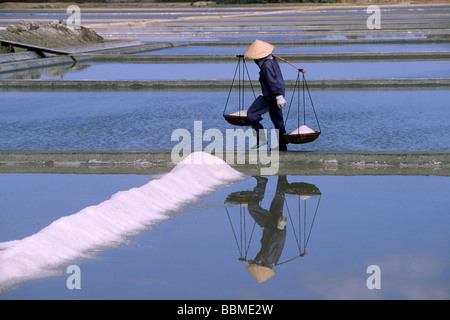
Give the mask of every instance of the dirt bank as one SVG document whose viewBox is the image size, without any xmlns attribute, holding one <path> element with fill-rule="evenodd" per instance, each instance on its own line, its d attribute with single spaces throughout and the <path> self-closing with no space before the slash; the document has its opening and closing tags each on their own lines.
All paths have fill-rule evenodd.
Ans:
<svg viewBox="0 0 450 320">
<path fill-rule="evenodd" d="M 43 24 L 38 24 L 30 22 L 26 23 L 10 25 L 9 24 L 6 30 L 0 30 L 0 39 L 46 47 L 53 48 L 73 46 L 99 43 L 103 43 L 105 40 L 94 31 L 91 29 L 81 26 L 80 29 L 68 29 L 65 24 L 60 22 L 50 22 Z M 3 52 L 8 51 L 8 48 L 2 47 Z"/>
</svg>

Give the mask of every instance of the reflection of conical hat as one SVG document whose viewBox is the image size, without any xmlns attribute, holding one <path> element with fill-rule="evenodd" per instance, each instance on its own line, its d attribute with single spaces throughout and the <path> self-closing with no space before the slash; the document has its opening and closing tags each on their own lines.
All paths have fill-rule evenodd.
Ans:
<svg viewBox="0 0 450 320">
<path fill-rule="evenodd" d="M 261 59 L 268 56 L 269 55 L 274 51 L 275 47 L 272 45 L 266 42 L 259 40 L 255 40 L 247 49 L 244 54 L 245 57 L 249 59 Z"/>
<path fill-rule="evenodd" d="M 248 272 L 256 279 L 258 283 L 261 283 L 268 280 L 274 276 L 276 274 L 274 270 L 270 268 L 264 266 L 253 264 L 251 264 L 247 266 L 247 268 Z"/>
</svg>

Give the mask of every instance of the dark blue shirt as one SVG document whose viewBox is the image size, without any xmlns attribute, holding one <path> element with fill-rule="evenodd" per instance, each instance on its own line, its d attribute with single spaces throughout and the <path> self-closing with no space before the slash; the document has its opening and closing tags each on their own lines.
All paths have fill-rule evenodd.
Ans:
<svg viewBox="0 0 450 320">
<path fill-rule="evenodd" d="M 260 77 L 259 79 L 261 86 L 262 93 L 264 97 L 272 99 L 279 95 L 285 95 L 285 85 L 283 77 L 278 63 L 275 58 L 265 60 L 260 68 Z"/>
</svg>

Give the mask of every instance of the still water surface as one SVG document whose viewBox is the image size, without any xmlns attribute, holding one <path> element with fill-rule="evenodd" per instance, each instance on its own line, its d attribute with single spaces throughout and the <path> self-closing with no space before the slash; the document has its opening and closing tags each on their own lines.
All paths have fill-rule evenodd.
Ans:
<svg viewBox="0 0 450 320">
<path fill-rule="evenodd" d="M 24 283 L 2 295 L 0 299 L 278 299 L 450 299 L 450 266 L 449 255 L 450 239 L 447 232 L 450 221 L 448 191 L 450 186 L 448 177 L 418 176 L 270 176 L 266 180 L 249 177 L 212 193 L 172 214 L 172 218 L 152 226 L 113 248 L 99 248 L 90 259 L 66 262 L 81 267 L 82 290 L 68 290 L 66 286 L 66 265 L 61 266 L 61 276 Z M 73 175 L 1 174 L 0 179 L 1 208 L 0 222 L 0 242 L 19 239 L 34 234 L 55 220 L 106 200 L 116 192 L 143 185 L 154 177 L 135 175 Z M 283 243 L 277 265 L 273 267 L 276 275 L 259 285 L 246 269 L 247 260 L 254 259 L 261 249 L 263 232 L 249 206 L 230 203 L 230 195 L 244 194 L 251 198 L 259 189 L 260 208 L 269 210 L 281 185 L 286 187 L 279 195 L 283 201 L 281 214 L 287 218 Z M 381 271 L 381 290 L 369 290 L 365 284 L 369 275 L 366 271 L 369 265 L 378 265 Z"/>
<path fill-rule="evenodd" d="M 445 52 L 450 50 L 450 45 L 446 44 L 374 44 L 366 45 L 362 44 L 358 45 L 332 45 L 302 46 L 276 46 L 276 54 L 289 54 L 334 53 L 341 53 L 394 52 Z M 210 54 L 243 54 L 248 46 L 222 46 L 191 45 L 187 46 L 182 46 L 139 53 L 140 54 Z"/>
<path fill-rule="evenodd" d="M 202 133 L 211 128 L 219 129 L 225 135 L 225 130 L 238 128 L 227 123 L 222 116 L 223 112 L 230 113 L 238 111 L 238 92 L 232 92 L 229 103 L 225 108 L 228 91 L 150 91 L 88 92 L 2 92 L 3 102 L 0 108 L 0 150 L 171 150 L 179 141 L 170 141 L 173 131 L 180 128 L 185 129 L 194 135 L 194 121 L 202 121 Z M 397 150 L 421 150 L 448 151 L 450 144 L 450 124 L 445 120 L 450 118 L 449 90 L 355 91 L 312 90 L 311 95 L 322 132 L 320 138 L 310 144 L 289 146 L 289 150 L 367 150 L 374 151 Z M 289 133 L 298 127 L 298 118 L 303 125 L 302 103 L 299 110 L 296 95 L 287 119 L 289 105 L 284 110 L 286 129 Z M 311 106 L 307 99 L 306 109 L 306 124 L 312 128 L 318 129 Z M 254 97 L 251 91 L 245 94 L 246 109 L 253 101 Z M 266 129 L 274 128 L 267 114 L 262 121 Z M 293 92 L 288 90 L 286 96 L 289 104 Z"/>
<path fill-rule="evenodd" d="M 142 63 L 103 63 L 81 64 L 71 68 L 58 68 L 35 70 L 20 75 L 19 79 L 66 80 L 194 80 L 205 79 L 209 80 L 220 79 L 233 79 L 237 61 L 233 63 L 182 63 L 178 64 Z M 308 79 L 366 79 L 407 78 L 448 78 L 450 74 L 450 61 L 409 61 L 407 62 L 317 62 L 295 63 L 296 66 L 307 71 L 306 75 Z M 284 79 L 296 80 L 297 70 L 285 63 L 279 63 Z M 250 79 L 258 79 L 259 69 L 255 63 L 247 63 Z M 18 78 L 17 75 L 4 74 L 1 78 Z"/>
</svg>

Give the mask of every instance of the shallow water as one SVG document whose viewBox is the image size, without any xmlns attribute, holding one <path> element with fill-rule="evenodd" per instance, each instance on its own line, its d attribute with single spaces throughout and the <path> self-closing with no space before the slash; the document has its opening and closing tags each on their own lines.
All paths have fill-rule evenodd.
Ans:
<svg viewBox="0 0 450 320">
<path fill-rule="evenodd" d="M 446 44 L 374 44 L 366 45 L 363 44 L 359 45 L 309 46 L 291 46 L 289 47 L 277 46 L 275 54 L 282 54 L 338 53 L 353 53 L 388 52 L 446 52 L 450 50 L 450 45 Z M 182 46 L 157 50 L 140 53 L 138 54 L 188 54 L 196 55 L 201 54 L 236 54 L 245 52 L 247 46 L 213 46 L 191 45 L 189 46 Z"/>
<path fill-rule="evenodd" d="M 251 10 L 243 8 L 195 8 L 179 8 L 161 9 L 157 8 L 143 9 L 124 8 L 104 10 L 98 9 L 91 10 L 84 8 L 82 10 L 82 16 L 91 23 L 105 21 L 115 22 L 125 19 L 131 20 L 156 19 L 166 19 L 190 16 L 219 16 L 237 14 L 254 13 L 258 13 L 258 16 L 269 17 L 286 18 L 293 17 L 306 17 L 311 16 L 320 17 L 335 16 L 339 14 L 342 21 L 342 15 L 348 16 L 348 20 L 353 20 L 351 18 L 364 16 L 366 12 L 359 8 L 320 8 L 320 11 L 291 13 L 286 12 L 286 8 L 251 8 Z M 3 10 L 0 14 L 0 20 L 7 19 L 13 19 L 17 21 L 31 19 L 48 21 L 49 17 L 54 20 L 67 19 L 69 15 L 64 9 L 21 9 L 19 10 Z M 383 7 L 383 14 L 388 17 L 403 14 L 410 14 L 409 10 L 417 10 L 416 20 L 423 19 L 431 19 L 426 17 L 422 17 L 421 14 L 441 14 L 443 10 L 449 10 L 449 7 L 440 5 L 433 7 Z M 233 19 L 242 19 L 241 15 Z"/>
<path fill-rule="evenodd" d="M 1 92 L 5 102 L 0 106 L 0 150 L 171 150 L 180 140 L 170 141 L 175 129 L 186 129 L 194 136 L 194 121 L 201 121 L 201 133 L 211 128 L 218 128 L 225 136 L 225 130 L 238 128 L 227 123 L 222 116 L 223 112 L 232 113 L 238 111 L 238 94 L 232 91 L 229 103 L 225 108 L 228 91 L 153 91 L 89 92 Z M 450 144 L 450 125 L 445 119 L 450 119 L 450 109 L 448 104 L 449 90 L 352 91 L 312 90 L 311 94 L 322 132 L 321 136 L 313 143 L 289 146 L 289 150 L 367 150 L 374 151 L 397 150 L 423 150 L 448 151 Z M 296 96 L 288 116 L 289 105 L 293 91 L 287 91 L 288 106 L 284 110 L 287 131 L 291 132 L 298 127 L 297 106 Z M 318 129 L 311 106 L 307 99 L 306 112 L 306 124 L 312 128 Z M 266 129 L 274 128 L 266 114 L 262 122 Z M 245 100 L 247 108 L 253 101 L 253 94 L 247 91 Z M 300 121 L 304 120 L 302 107 L 300 103 Z M 204 141 L 203 148 L 210 144 Z"/>
<path fill-rule="evenodd" d="M 58 267 L 61 271 L 58 276 L 23 283 L 2 295 L 1 299 L 271 299 L 448 299 L 450 274 L 448 225 L 449 221 L 448 177 L 417 176 L 287 176 L 287 182 L 291 184 L 303 182 L 313 185 L 320 194 L 306 199 L 293 194 L 286 194 L 282 213 L 287 219 L 285 240 L 278 263 L 273 269 L 277 274 L 259 285 L 246 269 L 247 263 L 239 259 L 253 259 L 261 248 L 261 229 L 249 213 L 248 208 L 224 203 L 231 193 L 255 189 L 256 179 L 251 177 L 221 189 L 172 214 L 172 218 L 151 226 L 114 247 L 99 249 L 88 259 L 68 261 Z M 106 200 L 115 192 L 141 186 L 148 181 L 150 177 L 133 175 L 63 175 L 1 174 L 0 179 L 1 209 L 0 242 L 23 238 L 36 232 L 55 220 Z M 81 272 L 81 290 L 70 290 L 66 288 L 67 265 L 79 265 Z M 280 177 L 272 176 L 268 179 L 261 208 L 269 209 Z M 371 264 L 380 267 L 381 289 L 368 289 L 366 282 L 370 275 L 366 271 Z M 300 252 L 307 252 L 305 256 L 296 258 Z"/>
<path fill-rule="evenodd" d="M 170 35 L 155 37 L 143 34 L 137 35 L 125 35 L 121 32 L 115 33 L 109 32 L 105 34 L 99 31 L 98 34 L 102 36 L 106 39 L 137 39 L 146 42 L 157 41 L 155 42 L 166 41 L 172 42 L 175 41 L 194 41 L 200 43 L 203 41 L 247 41 L 250 43 L 255 40 L 255 37 L 265 41 L 290 40 L 295 40 L 299 41 L 306 40 L 344 40 L 353 39 L 353 36 L 339 35 L 323 35 L 323 33 L 316 35 L 313 34 L 300 36 L 296 34 L 280 35 L 275 35 L 272 33 L 263 33 L 250 35 L 246 36 L 241 34 L 238 32 L 232 35 L 224 36 L 215 36 L 204 34 L 201 37 L 192 35 L 192 33 L 177 34 L 172 36 Z M 379 40 L 384 39 L 426 39 L 428 36 L 411 34 L 403 35 L 391 35 L 387 35 L 371 36 L 372 35 L 358 37 L 359 39 L 366 40 L 375 39 Z M 438 34 L 438 38 L 446 38 L 445 35 L 441 37 Z M 261 21 L 262 23 L 266 21 Z"/>
<path fill-rule="evenodd" d="M 307 198 L 286 193 L 283 214 L 287 219 L 286 236 L 274 277 L 259 285 L 246 269 L 248 259 L 253 259 L 261 248 L 262 228 L 256 224 L 247 207 L 223 203 L 234 192 L 253 190 L 257 180 L 251 177 L 217 190 L 172 212 L 169 219 L 150 223 L 138 233 L 132 232 L 112 245 L 94 246 L 87 258 L 62 259 L 69 250 L 61 246 L 52 257 L 57 261 L 56 274 L 19 279 L 17 286 L 0 295 L 0 299 L 356 299 L 450 299 L 448 177 L 428 176 L 287 176 L 288 183 L 311 183 L 321 194 Z M 193 133 L 194 121 L 202 121 L 203 132 L 210 128 L 235 129 L 223 120 L 222 115 L 228 91 L 72 92 L 3 92 L 0 108 L 0 150 L 169 150 L 176 144 L 170 137 L 175 129 L 184 128 Z M 289 146 L 291 150 L 419 150 L 448 151 L 450 144 L 448 90 L 356 91 L 312 90 L 312 94 L 322 130 L 320 138 L 309 145 Z M 132 188 L 138 188 L 160 177 L 137 175 L 0 174 L 0 253 L 10 247 L 9 241 L 27 239 L 64 217 L 100 205 L 119 191 L 123 197 Z M 220 64 L 211 69 L 209 64 L 185 65 L 104 64 L 96 63 L 77 71 L 36 71 L 22 78 L 115 80 L 122 79 L 231 79 L 236 64 Z M 310 79 L 373 78 L 417 78 L 448 77 L 450 71 L 448 61 L 391 63 L 311 63 L 302 65 Z M 312 52 L 354 52 L 445 51 L 447 46 L 375 46 L 307 47 Z M 200 38 L 174 32 L 165 38 L 143 33 L 136 37 L 144 40 L 168 41 L 255 40 L 239 34 Z M 281 37 L 273 33 L 261 34 L 264 40 L 349 39 L 346 35 L 302 36 L 287 33 Z M 81 290 L 70 290 L 66 287 L 67 265 L 79 265 L 81 272 Z M 78 226 L 66 223 L 67 239 L 75 227 L 93 231 L 89 237 L 70 242 L 76 246 L 103 234 L 105 224 L 97 222 L 98 229 L 87 229 L 91 224 Z M 268 210 L 274 198 L 279 177 L 270 176 L 260 206 Z M 381 289 L 369 290 L 366 283 L 370 264 L 379 266 L 381 271 Z M 363 39 L 400 39 L 425 38 L 425 35 L 387 35 L 380 37 L 368 36 Z M 297 128 L 297 111 L 294 105 L 287 122 L 288 131 Z M 204 47 L 175 47 L 179 54 L 198 54 Z M 239 48 L 209 48 L 211 53 L 234 54 Z M 128 201 L 130 215 L 143 210 L 138 201 Z M 293 79 L 297 74 L 283 64 L 286 79 Z M 238 111 L 234 95 L 227 112 Z M 84 11 L 92 19 L 118 17 L 113 15 L 98 16 Z M 48 13 L 55 13 L 54 17 L 62 17 L 64 13 L 45 11 L 45 16 L 33 18 L 48 18 Z M 168 204 L 177 196 L 166 189 Z M 307 124 L 316 127 L 308 108 Z M 130 219 L 116 219 L 117 225 L 131 223 Z M 45 252 L 46 246 L 37 251 L 32 245 L 28 253 Z M 266 128 L 273 128 L 267 115 L 263 121 Z M 247 106 L 252 102 L 252 93 L 246 91 Z M 152 53 L 170 54 L 177 52 L 160 50 Z M 13 17 L 30 16 L 26 10 Z M 193 188 L 202 182 L 189 180 Z M 292 48 L 276 48 L 281 53 Z"/>
<path fill-rule="evenodd" d="M 290 8 L 258 8 L 252 7 L 251 9 L 231 7 L 204 7 L 176 8 L 130 8 L 123 7 L 119 8 L 94 8 L 96 9 L 83 8 L 82 13 L 90 18 L 98 16 L 111 20 L 126 18 L 133 19 L 138 19 L 143 15 L 151 17 L 155 15 L 160 17 L 167 16 L 190 15 L 220 15 L 232 13 L 236 14 L 249 13 L 257 13 L 267 16 L 288 16 L 295 14 L 302 16 L 326 16 L 339 14 L 351 16 L 365 14 L 366 9 L 356 8 L 340 8 L 336 7 L 330 8 L 323 8 L 309 12 L 308 11 L 293 13 L 285 12 Z M 52 9 L 43 8 L 39 9 L 15 9 L 1 10 L 0 19 L 6 19 L 14 16 L 18 20 L 26 16 L 33 16 L 37 18 L 48 19 L 49 16 L 55 16 L 54 19 L 63 18 L 67 18 L 68 15 L 64 9 Z M 449 10 L 450 7 L 442 4 L 431 6 L 398 6 L 382 7 L 385 15 L 409 14 L 413 10 L 417 10 L 418 18 L 422 14 L 433 14 L 442 13 L 442 10 Z"/>
<path fill-rule="evenodd" d="M 61 72 L 49 72 L 45 69 L 30 71 L 29 75 L 22 73 L 19 78 L 24 79 L 28 78 L 46 80 L 195 80 L 204 79 L 208 80 L 223 79 L 233 79 L 237 61 L 233 63 L 196 63 L 162 64 L 144 63 L 140 64 L 122 63 L 95 63 L 78 65 L 77 68 L 71 68 Z M 326 79 L 376 79 L 399 78 L 448 78 L 450 73 L 450 61 L 403 61 L 401 62 L 317 62 L 295 63 L 296 66 L 305 70 L 307 78 L 319 80 Z M 297 70 L 285 63 L 279 63 L 285 80 L 295 80 L 297 76 Z M 259 69 L 252 61 L 247 66 L 251 79 L 257 81 Z M 17 78 L 17 76 L 5 73 L 1 78 Z"/>
</svg>

